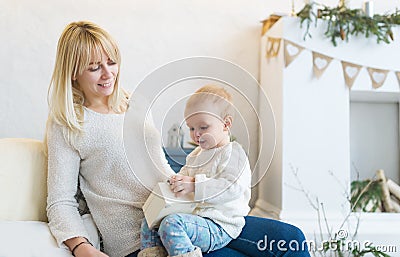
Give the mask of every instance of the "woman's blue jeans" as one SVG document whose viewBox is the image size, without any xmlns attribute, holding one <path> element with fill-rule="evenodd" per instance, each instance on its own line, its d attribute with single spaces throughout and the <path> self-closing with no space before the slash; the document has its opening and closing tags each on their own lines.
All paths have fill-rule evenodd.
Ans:
<svg viewBox="0 0 400 257">
<path fill-rule="evenodd" d="M 231 241 L 225 248 L 203 255 L 209 257 L 237 257 L 241 256 L 262 257 L 268 256 L 279 257 L 310 257 L 303 232 L 298 228 L 292 225 L 276 220 L 251 216 L 245 216 L 246 224 L 238 238 Z"/>
<path fill-rule="evenodd" d="M 233 240 L 224 248 L 202 255 L 209 257 L 275 257 L 310 257 L 304 235 L 300 229 L 292 225 L 280 221 L 252 216 L 245 216 L 246 223 L 239 237 Z M 129 257 L 135 257 L 138 252 L 129 255 Z"/>
</svg>

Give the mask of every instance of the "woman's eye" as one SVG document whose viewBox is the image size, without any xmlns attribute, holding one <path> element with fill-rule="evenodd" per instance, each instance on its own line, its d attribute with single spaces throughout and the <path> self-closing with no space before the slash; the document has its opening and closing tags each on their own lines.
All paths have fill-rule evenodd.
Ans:
<svg viewBox="0 0 400 257">
<path fill-rule="evenodd" d="M 204 130 L 208 129 L 208 126 L 203 126 L 205 127 L 200 127 L 200 129 Z"/>
<path fill-rule="evenodd" d="M 113 65 L 117 64 L 117 63 L 111 60 L 108 61 L 108 65 L 111 65 L 109 66 Z"/>
<path fill-rule="evenodd" d="M 190 128 L 190 131 L 194 131 L 194 128 Z"/>
<path fill-rule="evenodd" d="M 88 70 L 92 72 L 96 71 L 100 69 L 100 65 L 92 65 L 94 66 L 89 66 Z"/>
</svg>

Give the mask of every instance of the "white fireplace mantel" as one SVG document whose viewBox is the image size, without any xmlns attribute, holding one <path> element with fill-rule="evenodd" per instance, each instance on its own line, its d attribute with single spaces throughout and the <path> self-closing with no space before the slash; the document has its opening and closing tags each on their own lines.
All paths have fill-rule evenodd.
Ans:
<svg viewBox="0 0 400 257">
<path fill-rule="evenodd" d="M 274 157 L 270 166 L 266 163 L 260 163 L 260 171 L 268 170 L 258 187 L 259 196 L 253 214 L 278 217 L 283 220 L 300 226 L 308 238 L 313 238 L 318 231 L 317 213 L 311 206 L 306 196 L 306 192 L 313 200 L 317 198 L 324 206 L 328 221 L 333 230 L 338 229 L 349 209 L 345 195 L 350 189 L 350 149 L 349 108 L 351 96 L 354 92 L 384 92 L 395 93 L 395 100 L 398 99 L 399 87 L 394 71 L 400 71 L 400 45 L 398 41 L 391 44 L 377 43 L 375 39 L 351 38 L 349 42 L 340 42 L 336 48 L 323 34 L 326 28 L 320 21 L 317 28 L 312 25 L 310 31 L 312 38 L 303 39 L 305 30 L 299 27 L 299 19 L 291 17 L 283 17 L 261 38 L 261 86 L 268 96 L 275 115 L 276 131 L 277 136 Z M 358 238 L 372 241 L 376 244 L 397 244 L 397 254 L 390 253 L 394 256 L 400 256 L 400 230 L 400 214 L 362 214 Z M 390 70 L 384 85 L 378 89 L 372 89 L 371 82 L 367 71 L 363 67 L 351 91 L 345 84 L 341 64 L 341 60 L 369 67 Z M 267 60 L 266 54 L 267 37 L 279 38 L 290 41 L 305 48 L 300 54 L 286 69 L 284 63 L 284 45 L 282 41 L 277 57 Z M 333 59 L 323 75 L 318 79 L 313 74 L 312 51 L 332 57 Z M 394 38 L 400 40 L 400 34 L 397 27 Z M 260 115 L 263 116 L 263 106 L 260 106 Z M 266 121 L 265 127 L 273 125 Z M 305 192 L 300 191 L 301 186 Z"/>
</svg>

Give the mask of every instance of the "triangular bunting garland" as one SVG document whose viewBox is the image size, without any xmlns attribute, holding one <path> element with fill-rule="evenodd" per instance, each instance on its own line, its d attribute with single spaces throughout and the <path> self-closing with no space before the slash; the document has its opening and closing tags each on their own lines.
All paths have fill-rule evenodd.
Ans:
<svg viewBox="0 0 400 257">
<path fill-rule="evenodd" d="M 387 76 L 388 70 L 377 69 L 368 67 L 367 69 L 372 82 L 372 86 L 376 89 L 380 87 L 384 84 L 385 81 Z"/>
<path fill-rule="evenodd" d="M 320 54 L 321 53 L 312 52 L 313 58 L 313 70 L 316 77 L 319 78 L 324 72 L 329 65 L 332 59 L 333 58 Z"/>
<path fill-rule="evenodd" d="M 284 51 L 285 67 L 288 67 L 291 62 L 299 55 L 304 48 L 298 45 L 286 40 L 284 40 Z"/>
<path fill-rule="evenodd" d="M 360 71 L 362 67 L 361 65 L 358 65 L 351 63 L 343 61 L 341 61 L 342 65 L 343 73 L 346 85 L 351 89 L 351 88 L 353 85 L 355 80 L 359 74 Z"/>
<path fill-rule="evenodd" d="M 266 52 L 266 56 L 268 60 L 271 58 L 275 57 L 278 55 L 280 48 L 281 42 L 281 38 L 276 38 L 268 37 L 267 41 Z"/>
<path fill-rule="evenodd" d="M 268 60 L 272 58 L 277 56 L 280 50 L 281 40 L 283 40 L 284 46 L 284 56 L 285 68 L 289 66 L 298 56 L 305 48 L 292 42 L 287 40 L 278 38 L 268 37 L 267 42 L 266 56 Z M 343 74 L 345 81 L 345 83 L 350 90 L 363 67 L 364 66 L 340 60 L 342 65 Z M 314 75 L 318 78 L 320 78 L 330 64 L 333 58 L 317 52 L 312 51 L 313 61 L 313 69 Z M 372 84 L 372 88 L 376 89 L 382 86 L 386 80 L 389 70 L 379 69 L 368 67 L 367 68 Z M 395 71 L 396 76 L 398 81 L 400 87 L 400 71 Z"/>
<path fill-rule="evenodd" d="M 400 84 L 400 71 L 399 71 L 395 72 L 395 73 L 398 80 L 399 86 Z"/>
<path fill-rule="evenodd" d="M 279 20 L 282 16 L 275 14 L 273 14 L 269 16 L 270 17 L 266 19 L 260 22 L 264 23 L 263 24 L 262 32 L 262 36 Z"/>
</svg>

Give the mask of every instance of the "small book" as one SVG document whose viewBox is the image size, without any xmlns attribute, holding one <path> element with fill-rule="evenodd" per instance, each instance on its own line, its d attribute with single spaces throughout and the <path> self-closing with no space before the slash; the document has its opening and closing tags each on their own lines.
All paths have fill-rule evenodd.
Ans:
<svg viewBox="0 0 400 257">
<path fill-rule="evenodd" d="M 148 225 L 150 229 L 157 227 L 160 223 L 162 219 L 170 214 L 177 213 L 192 213 L 197 205 L 194 201 L 194 194 L 188 194 L 182 197 L 176 197 L 174 193 L 171 190 L 168 183 L 163 182 L 159 182 L 155 187 L 143 206 L 144 215 Z"/>
</svg>

